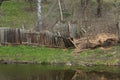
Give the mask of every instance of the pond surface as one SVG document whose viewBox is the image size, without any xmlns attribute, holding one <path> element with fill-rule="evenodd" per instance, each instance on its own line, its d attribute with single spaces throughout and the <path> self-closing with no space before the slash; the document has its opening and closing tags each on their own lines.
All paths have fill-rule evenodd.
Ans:
<svg viewBox="0 0 120 80">
<path fill-rule="evenodd" d="M 120 68 L 118 67 L 90 67 L 85 68 L 83 67 L 74 67 L 58 66 L 50 66 L 34 65 L 6 65 L 0 64 L 0 80 L 120 80 Z"/>
</svg>

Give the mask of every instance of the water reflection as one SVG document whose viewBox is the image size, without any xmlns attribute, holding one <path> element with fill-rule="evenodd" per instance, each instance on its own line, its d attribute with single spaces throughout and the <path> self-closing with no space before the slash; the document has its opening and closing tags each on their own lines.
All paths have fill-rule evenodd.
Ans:
<svg viewBox="0 0 120 80">
<path fill-rule="evenodd" d="M 86 71 L 77 70 L 72 80 L 120 80 L 120 74 L 118 73 L 102 72 L 92 71 L 88 72 Z"/>
<path fill-rule="evenodd" d="M 75 73 L 75 71 L 66 69 L 67 68 L 63 68 L 53 67 L 52 69 L 52 66 L 43 66 L 37 65 L 39 66 L 35 65 L 36 66 L 32 65 L 33 66 L 29 65 L 28 66 L 26 65 L 0 65 L 0 80 L 71 80 Z"/>
<path fill-rule="evenodd" d="M 86 71 L 78 69 L 77 70 L 75 69 L 73 70 L 69 68 L 61 68 L 57 66 L 56 67 L 54 66 L 48 66 L 32 65 L 0 65 L 0 80 L 120 80 L 120 75 L 119 73 L 111 72 L 107 72 L 103 71 L 105 72 L 91 71 Z"/>
<path fill-rule="evenodd" d="M 0 80 L 71 80 L 71 79 L 73 75 L 72 73 L 74 72 L 70 71 L 46 71 L 48 72 L 44 72 L 40 73 L 42 72 L 37 73 L 33 73 L 21 74 L 16 74 L 18 73 L 14 74 L 14 72 L 12 75 L 12 72 L 10 76 L 10 74 L 0 74 Z"/>
</svg>

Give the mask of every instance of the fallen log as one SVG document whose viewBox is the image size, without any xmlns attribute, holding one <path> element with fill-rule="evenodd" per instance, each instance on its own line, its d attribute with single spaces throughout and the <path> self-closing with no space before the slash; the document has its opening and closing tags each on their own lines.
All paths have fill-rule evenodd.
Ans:
<svg viewBox="0 0 120 80">
<path fill-rule="evenodd" d="M 115 34 L 106 33 L 102 33 L 100 34 L 99 34 L 95 36 L 90 37 L 89 40 L 89 46 L 86 45 L 88 45 L 87 40 L 87 39 L 88 38 L 84 37 L 80 39 L 75 40 L 73 44 L 74 44 L 76 48 L 74 52 L 77 53 L 78 53 L 87 49 L 95 49 L 99 47 L 103 47 L 104 48 L 117 45 L 119 43 L 119 39 L 118 38 Z"/>
</svg>

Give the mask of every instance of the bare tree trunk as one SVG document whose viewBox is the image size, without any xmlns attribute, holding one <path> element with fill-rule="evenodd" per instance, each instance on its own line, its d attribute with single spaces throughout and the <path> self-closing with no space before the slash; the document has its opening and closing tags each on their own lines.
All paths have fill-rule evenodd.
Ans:
<svg viewBox="0 0 120 80">
<path fill-rule="evenodd" d="M 120 22 L 117 22 L 117 28 L 118 32 L 117 30 L 118 34 L 118 38 L 120 41 Z"/>
<path fill-rule="evenodd" d="M 88 5 L 91 0 L 81 0 L 81 6 L 84 7 L 87 5 Z"/>
<path fill-rule="evenodd" d="M 33 4 L 34 1 L 33 0 L 29 0 L 30 8 L 31 11 L 33 11 L 33 9 L 34 9 L 32 4 Z"/>
<path fill-rule="evenodd" d="M 49 1 L 47 0 L 42 0 L 42 3 L 47 3 Z"/>
<path fill-rule="evenodd" d="M 0 7 L 1 5 L 3 1 L 4 0 L 0 0 Z"/>
<path fill-rule="evenodd" d="M 0 0 L 0 16 L 2 14 L 1 7 L 1 6 L 3 2 L 3 0 Z"/>
<path fill-rule="evenodd" d="M 102 15 L 102 0 L 97 0 L 98 5 L 97 10 L 97 17 L 101 17 Z"/>
<path fill-rule="evenodd" d="M 63 21 L 63 14 L 61 5 L 61 1 L 59 0 L 58 1 L 60 13 L 61 21 Z"/>
<path fill-rule="evenodd" d="M 88 23 L 88 18 L 89 12 L 88 14 L 89 8 L 89 6 L 91 2 L 91 0 L 81 0 L 82 14 L 82 19 L 81 23 L 82 25 L 81 30 L 84 34 L 85 32 L 85 35 L 87 39 L 85 40 L 87 40 L 87 44 L 86 47 L 90 46 L 89 45 L 89 31 L 88 26 L 89 28 Z"/>
<path fill-rule="evenodd" d="M 119 41 L 120 41 L 120 5 L 118 3 L 119 0 L 115 0 L 114 2 L 115 6 L 114 5 L 115 9 L 115 22 L 117 29 L 117 33 Z"/>
<path fill-rule="evenodd" d="M 42 31 L 42 22 L 41 9 L 41 0 L 37 0 L 37 9 L 38 13 L 37 11 L 38 21 L 36 30 L 38 31 Z"/>
<path fill-rule="evenodd" d="M 86 34 L 87 42 L 86 48 L 90 47 L 89 46 L 89 36 L 88 33 L 89 35 L 88 30 L 88 13 L 87 12 L 88 8 L 87 10 L 88 5 L 87 7 L 88 3 L 87 1 L 89 0 L 84 0 L 84 13 L 83 11 L 84 15 L 84 22 L 85 26 L 84 24 L 86 30 Z"/>
</svg>

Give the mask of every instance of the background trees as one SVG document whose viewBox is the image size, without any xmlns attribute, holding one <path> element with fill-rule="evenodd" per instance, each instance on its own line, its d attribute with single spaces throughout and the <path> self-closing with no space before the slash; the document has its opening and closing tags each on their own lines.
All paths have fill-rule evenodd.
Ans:
<svg viewBox="0 0 120 80">
<path fill-rule="evenodd" d="M 69 25 L 67 24 L 70 23 L 75 29 L 76 27 L 77 32 L 75 33 L 77 37 L 79 37 L 86 36 L 85 32 L 88 32 L 89 35 L 95 35 L 99 33 L 107 32 L 116 33 L 117 28 L 116 27 L 116 21 L 118 21 L 117 16 L 116 16 L 119 10 L 118 10 L 119 5 L 118 4 L 120 3 L 119 0 L 76 0 L 41 0 L 41 4 L 42 6 L 41 10 L 42 10 L 41 16 L 43 29 L 48 30 L 55 32 L 58 26 L 62 28 L 60 32 L 66 32 L 66 29 L 67 31 Z M 4 2 L 1 8 L 3 12 L 3 14 L 0 19 L 0 26 L 3 27 L 23 27 L 32 29 L 36 28 L 38 20 L 37 15 L 37 0 L 10 0 L 12 1 Z M 63 20 L 61 21 L 60 10 L 61 12 L 62 11 Z M 58 1 L 60 2 L 60 4 L 59 6 Z M 117 4 L 117 7 L 114 6 Z M 61 10 L 60 9 L 60 5 L 61 6 Z"/>
<path fill-rule="evenodd" d="M 4 0 L 0 0 L 0 7 L 1 5 L 3 1 Z"/>
</svg>

